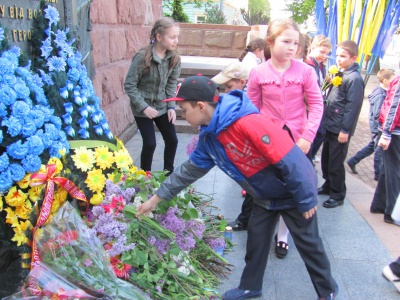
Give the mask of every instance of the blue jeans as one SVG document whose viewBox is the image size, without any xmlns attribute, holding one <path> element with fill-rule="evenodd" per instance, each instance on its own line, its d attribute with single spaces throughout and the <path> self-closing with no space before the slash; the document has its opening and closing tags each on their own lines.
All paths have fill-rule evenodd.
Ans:
<svg viewBox="0 0 400 300">
<path fill-rule="evenodd" d="M 379 140 L 380 134 L 376 133 L 372 133 L 372 140 L 363 148 L 359 151 L 352 157 L 348 160 L 348 163 L 355 165 L 357 164 L 363 159 L 369 156 L 374 153 L 374 172 L 376 179 L 379 175 L 380 171 L 380 165 L 382 162 L 382 148 L 377 146 L 378 140 Z"/>
</svg>

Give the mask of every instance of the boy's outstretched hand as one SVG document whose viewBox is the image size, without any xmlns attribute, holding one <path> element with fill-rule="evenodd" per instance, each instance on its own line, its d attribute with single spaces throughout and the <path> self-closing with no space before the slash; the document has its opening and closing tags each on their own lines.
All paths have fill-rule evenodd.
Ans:
<svg viewBox="0 0 400 300">
<path fill-rule="evenodd" d="M 162 201 L 162 199 L 155 194 L 150 199 L 143 203 L 138 206 L 138 211 L 136 215 L 136 217 L 138 217 L 142 214 L 146 215 L 146 216 L 155 208 L 158 203 Z"/>
<path fill-rule="evenodd" d="M 302 213 L 304 218 L 307 219 L 311 218 L 316 212 L 317 210 L 317 206 L 316 206 L 312 208 L 308 211 Z"/>
</svg>

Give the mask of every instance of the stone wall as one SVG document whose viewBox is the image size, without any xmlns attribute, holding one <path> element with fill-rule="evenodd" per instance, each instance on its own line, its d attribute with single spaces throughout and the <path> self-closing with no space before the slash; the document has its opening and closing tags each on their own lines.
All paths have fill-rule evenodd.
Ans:
<svg viewBox="0 0 400 300">
<path fill-rule="evenodd" d="M 149 35 L 153 23 L 162 16 L 162 0 L 93 0 L 90 9 L 90 17 L 92 24 L 91 38 L 93 46 L 92 59 L 95 70 L 92 80 L 97 94 L 102 100 L 102 108 L 106 114 L 113 133 L 124 141 L 130 139 L 136 132 L 136 127 L 129 103 L 129 98 L 124 91 L 123 84 L 133 56 L 139 49 L 148 43 Z M 223 57 L 239 57 L 245 48 L 248 37 L 252 28 L 248 26 L 220 25 L 210 24 L 180 24 L 181 32 L 178 48 L 181 55 Z"/>
<path fill-rule="evenodd" d="M 92 53 L 95 70 L 95 74 L 92 79 L 97 94 L 102 100 L 102 108 L 106 114 L 113 133 L 124 141 L 130 139 L 136 131 L 134 119 L 130 108 L 129 99 L 123 88 L 123 84 L 133 56 L 140 48 L 148 43 L 149 34 L 154 21 L 162 16 L 162 11 L 161 0 L 94 0 L 91 4 L 90 18 L 92 23 L 92 28 L 91 37 L 93 45 L 93 49 Z"/>
<path fill-rule="evenodd" d="M 181 30 L 179 39 L 178 50 L 181 55 L 198 56 L 225 57 L 235 58 L 240 56 L 245 48 L 248 34 L 252 27 L 246 26 L 225 25 L 207 24 L 195 24 L 181 23 L 180 26 Z"/>
</svg>

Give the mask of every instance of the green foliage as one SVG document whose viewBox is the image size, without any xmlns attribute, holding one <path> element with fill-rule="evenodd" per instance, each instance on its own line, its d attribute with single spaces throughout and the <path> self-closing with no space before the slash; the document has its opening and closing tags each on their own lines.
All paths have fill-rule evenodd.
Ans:
<svg viewBox="0 0 400 300">
<path fill-rule="evenodd" d="M 208 5 L 205 11 L 206 13 L 207 18 L 206 19 L 206 23 L 215 24 L 226 24 L 226 20 L 224 15 L 223 13 L 218 6 L 219 5 Z"/>
<path fill-rule="evenodd" d="M 268 24 L 270 20 L 270 4 L 268 0 L 250 0 L 248 5 L 249 9 L 246 11 L 247 10 L 241 8 L 240 11 L 244 20 L 249 26 L 253 25 L 264 24 Z"/>
<path fill-rule="evenodd" d="M 316 6 L 316 1 L 314 0 L 305 0 L 301 1 L 291 1 L 291 3 L 287 4 L 287 10 L 291 12 L 292 12 L 292 17 L 295 22 L 299 24 L 301 24 L 305 22 L 310 16 L 314 14 L 315 4 Z M 328 5 L 329 1 L 330 0 L 326 1 L 325 7 Z"/>
</svg>

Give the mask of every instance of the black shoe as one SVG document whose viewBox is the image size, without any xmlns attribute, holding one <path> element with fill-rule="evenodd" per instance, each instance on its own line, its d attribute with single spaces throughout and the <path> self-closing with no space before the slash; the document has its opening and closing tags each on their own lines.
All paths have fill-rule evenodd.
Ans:
<svg viewBox="0 0 400 300">
<path fill-rule="evenodd" d="M 237 220 L 231 222 L 230 223 L 229 221 L 228 226 L 231 226 L 233 231 L 238 231 L 247 230 L 247 225 L 245 225 L 241 222 Z"/>
<path fill-rule="evenodd" d="M 289 248 L 287 243 L 281 241 L 277 242 L 277 233 L 274 238 L 275 240 L 276 245 L 275 246 L 275 252 L 278 258 L 284 258 L 288 253 L 288 248 Z"/>
<path fill-rule="evenodd" d="M 351 170 L 353 174 L 358 174 L 357 170 L 356 169 L 356 165 L 351 163 L 348 161 L 347 160 L 347 164 Z"/>
<path fill-rule="evenodd" d="M 384 214 L 385 212 L 383 209 L 375 208 L 371 206 L 370 209 L 370 213 L 375 214 Z"/>
<path fill-rule="evenodd" d="M 384 222 L 391 224 L 394 224 L 394 220 L 392 218 L 389 214 L 384 214 Z"/>
<path fill-rule="evenodd" d="M 374 181 L 378 181 L 379 179 L 379 175 L 375 175 L 374 177 Z"/>
<path fill-rule="evenodd" d="M 318 195 L 330 195 L 329 190 L 325 189 L 327 188 L 321 187 L 319 188 L 318 189 Z"/>
<path fill-rule="evenodd" d="M 343 205 L 344 201 L 345 200 L 336 200 L 331 198 L 327 200 L 323 203 L 323 206 L 326 208 L 333 208 Z"/>
</svg>

